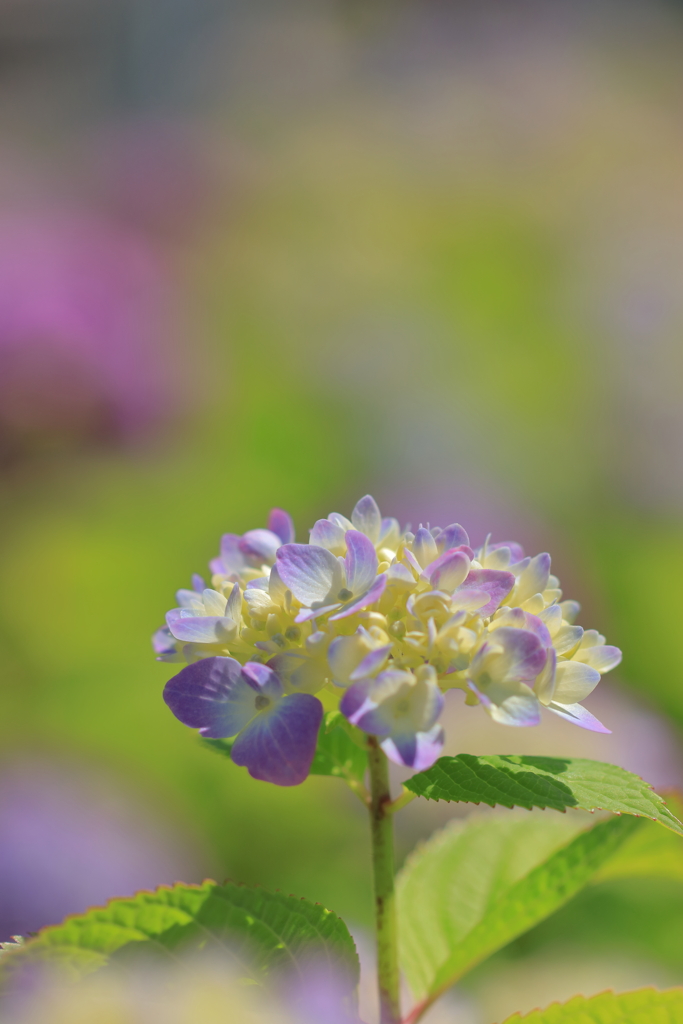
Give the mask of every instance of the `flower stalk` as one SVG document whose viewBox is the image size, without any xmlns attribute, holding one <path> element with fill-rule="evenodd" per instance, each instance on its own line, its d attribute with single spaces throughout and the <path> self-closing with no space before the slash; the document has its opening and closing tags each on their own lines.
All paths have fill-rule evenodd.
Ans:
<svg viewBox="0 0 683 1024">
<path fill-rule="evenodd" d="M 388 761 L 375 736 L 369 736 L 368 741 L 368 762 L 371 794 L 370 811 L 376 925 L 377 970 L 380 1011 L 380 1024 L 401 1024 L 395 888 L 393 817 L 389 780 Z"/>
</svg>

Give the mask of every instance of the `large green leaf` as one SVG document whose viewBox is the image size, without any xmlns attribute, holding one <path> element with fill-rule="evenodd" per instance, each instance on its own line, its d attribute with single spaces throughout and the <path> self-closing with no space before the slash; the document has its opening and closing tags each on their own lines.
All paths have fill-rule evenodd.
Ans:
<svg viewBox="0 0 683 1024">
<path fill-rule="evenodd" d="M 431 768 L 415 775 L 404 784 L 407 789 L 419 796 L 434 800 L 458 801 L 494 805 L 549 808 L 563 811 L 570 807 L 592 811 L 601 809 L 616 813 L 649 817 L 683 836 L 683 826 L 649 785 L 637 776 L 617 766 L 591 760 L 509 755 L 477 756 L 463 754 L 455 757 L 441 757 Z"/>
<path fill-rule="evenodd" d="M 525 1015 L 515 1014 L 505 1020 L 504 1024 L 683 1024 L 683 988 L 676 988 L 663 991 L 647 988 L 621 994 L 604 992 L 590 998 L 578 995 L 564 1004 L 554 1004 L 542 1010 L 535 1010 Z"/>
<path fill-rule="evenodd" d="M 60 925 L 47 927 L 15 950 L 5 952 L 0 963 L 0 979 L 6 980 L 27 961 L 49 961 L 63 966 L 74 979 L 105 965 L 112 955 L 127 946 L 126 953 L 152 951 L 170 958 L 180 948 L 188 951 L 207 948 L 221 951 L 243 978 L 261 982 L 270 972 L 284 970 L 305 971 L 308 965 L 326 963 L 351 990 L 358 983 L 359 967 L 354 943 L 343 921 L 318 904 L 264 889 L 207 881 L 199 885 L 178 884 L 128 898 L 111 900 L 104 908 L 94 908 L 81 915 L 68 918 Z"/>
<path fill-rule="evenodd" d="M 558 909 L 589 882 L 594 874 L 643 823 L 628 817 L 614 817 L 585 829 L 586 818 L 578 815 L 556 818 L 538 814 L 533 816 L 493 815 L 452 824 L 413 853 L 398 877 L 398 901 L 401 924 L 401 963 L 419 1004 L 410 1020 L 417 1020 L 435 998 L 477 964 Z"/>
<path fill-rule="evenodd" d="M 651 821 L 642 821 L 641 826 L 599 870 L 593 877 L 592 882 L 597 883 L 614 879 L 640 877 L 669 879 L 679 882 L 683 881 L 683 843 L 679 836 Z"/>
<path fill-rule="evenodd" d="M 336 776 L 346 780 L 361 783 L 367 768 L 367 751 L 357 742 L 353 740 L 356 733 L 362 742 L 363 734 L 349 723 L 339 711 L 333 711 L 326 715 L 321 726 L 316 750 L 310 770 L 311 774 Z"/>
</svg>

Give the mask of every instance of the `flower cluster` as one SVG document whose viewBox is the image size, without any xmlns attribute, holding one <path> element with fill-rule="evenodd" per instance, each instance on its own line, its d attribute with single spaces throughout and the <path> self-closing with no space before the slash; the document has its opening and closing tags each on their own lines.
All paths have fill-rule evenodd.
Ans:
<svg viewBox="0 0 683 1024">
<path fill-rule="evenodd" d="M 496 722 L 514 726 L 537 725 L 544 708 L 588 730 L 609 731 L 581 705 L 605 673 L 618 664 L 622 654 L 598 633 L 575 625 L 579 604 L 564 599 L 546 553 L 528 558 L 516 542 L 489 543 L 473 551 L 463 527 L 401 529 L 396 519 L 382 518 L 375 500 L 367 495 L 356 504 L 350 520 L 336 513 L 315 523 L 307 544 L 297 544 L 290 516 L 275 508 L 266 528 L 222 537 L 220 555 L 211 562 L 211 587 L 195 575 L 191 589 L 178 591 L 177 604 L 153 639 L 159 660 L 188 663 L 167 685 L 163 696 L 176 717 L 208 737 L 235 737 L 231 757 L 257 778 L 283 785 L 298 784 L 308 775 L 324 710 L 339 708 L 351 724 L 378 737 L 389 759 L 420 771 L 435 762 L 444 743 L 444 732 L 438 722 L 447 689 L 464 689 L 468 706 L 480 704 Z"/>
</svg>

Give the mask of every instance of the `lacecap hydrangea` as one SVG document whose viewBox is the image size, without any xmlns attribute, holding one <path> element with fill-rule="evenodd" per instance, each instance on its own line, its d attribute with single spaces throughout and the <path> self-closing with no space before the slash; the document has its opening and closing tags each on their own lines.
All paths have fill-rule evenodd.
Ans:
<svg viewBox="0 0 683 1024">
<path fill-rule="evenodd" d="M 382 518 L 375 500 L 367 495 L 356 504 L 350 520 L 335 512 L 314 524 L 307 544 L 296 543 L 291 517 L 280 509 L 271 510 L 267 527 L 223 536 L 219 556 L 210 562 L 211 584 L 194 575 L 191 588 L 177 592 L 177 604 L 152 640 L 159 660 L 188 663 L 165 686 L 164 699 L 176 717 L 208 738 L 233 738 L 231 757 L 254 777 L 281 785 L 298 785 L 309 773 L 324 712 L 338 708 L 359 731 L 376 736 L 387 756 L 397 763 L 420 771 L 433 763 L 442 749 L 445 734 L 439 722 L 446 690 L 458 687 L 466 693 L 466 705 L 481 705 L 496 722 L 512 726 L 536 726 L 546 710 L 588 730 L 609 731 L 581 705 L 605 673 L 621 662 L 621 652 L 596 631 L 575 625 L 579 604 L 563 598 L 547 552 L 528 558 L 517 542 L 485 543 L 475 550 L 461 525 L 402 530 L 395 518 Z"/>
</svg>

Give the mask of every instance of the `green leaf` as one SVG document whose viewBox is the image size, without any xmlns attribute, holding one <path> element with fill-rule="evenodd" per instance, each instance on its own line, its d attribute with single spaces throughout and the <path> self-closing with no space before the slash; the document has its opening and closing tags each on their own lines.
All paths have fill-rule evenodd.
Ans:
<svg viewBox="0 0 683 1024">
<path fill-rule="evenodd" d="M 649 817 L 682 836 L 683 826 L 649 785 L 637 776 L 617 766 L 591 760 L 509 755 L 479 756 L 463 754 L 455 757 L 442 757 L 429 769 L 413 776 L 404 785 L 408 790 L 427 799 L 481 803 L 490 805 L 550 808 L 562 811 L 572 807 L 587 810 L 607 810 L 615 813 Z"/>
<path fill-rule="evenodd" d="M 683 881 L 683 844 L 677 835 L 653 822 L 643 821 L 641 826 L 603 866 L 592 879 L 593 884 L 615 879 L 640 877 L 663 878 L 675 881 Z"/>
<path fill-rule="evenodd" d="M 62 924 L 45 928 L 14 951 L 5 952 L 0 963 L 0 979 L 5 981 L 27 961 L 48 961 L 63 967 L 72 978 L 78 978 L 106 964 L 112 955 L 126 947 L 126 953 L 153 951 L 174 960 L 173 951 L 213 948 L 224 953 L 243 978 L 259 982 L 274 971 L 287 970 L 304 971 L 308 965 L 326 962 L 351 990 L 358 983 L 359 967 L 354 943 L 342 919 L 318 904 L 264 889 L 207 881 L 199 885 L 178 884 L 128 898 L 111 900 L 104 908 L 92 908 L 84 914 L 67 918 Z"/>
<path fill-rule="evenodd" d="M 202 737 L 200 740 L 201 745 L 208 749 L 212 750 L 220 756 L 223 756 L 231 760 L 231 751 L 235 741 L 236 737 L 229 739 L 211 739 Z"/>
<path fill-rule="evenodd" d="M 367 766 L 367 752 L 354 739 L 344 724 L 346 720 L 340 712 L 332 711 L 326 715 L 321 726 L 317 747 L 310 770 L 311 774 L 332 776 L 362 782 Z M 362 737 L 359 729 L 355 731 Z"/>
<path fill-rule="evenodd" d="M 590 998 L 579 995 L 563 1004 L 554 1004 L 542 1010 L 535 1010 L 525 1015 L 515 1014 L 505 1020 L 504 1024 L 683 1024 L 683 987 L 658 992 L 651 987 L 620 994 L 604 992 Z"/>
<path fill-rule="evenodd" d="M 583 816 L 551 817 L 539 816 L 495 815 L 452 824 L 420 847 L 407 861 L 398 878 L 398 905 L 401 918 L 401 962 L 411 988 L 421 1003 L 409 1021 L 416 1020 L 438 996 L 474 966 L 558 909 L 589 882 L 594 874 L 643 823 L 624 817 L 609 818 L 586 830 Z"/>
</svg>

